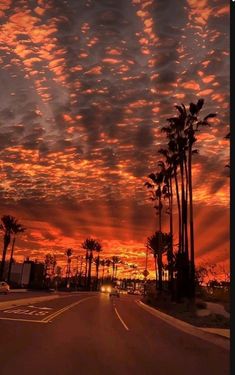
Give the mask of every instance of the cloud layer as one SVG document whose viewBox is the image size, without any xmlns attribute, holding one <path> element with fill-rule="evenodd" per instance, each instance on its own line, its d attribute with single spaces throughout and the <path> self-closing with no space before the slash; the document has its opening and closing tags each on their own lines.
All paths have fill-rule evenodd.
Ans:
<svg viewBox="0 0 235 375">
<path fill-rule="evenodd" d="M 103 240 L 107 254 L 119 253 L 133 261 L 142 261 L 146 237 L 155 229 L 154 215 L 143 186 L 144 177 L 155 168 L 158 148 L 165 142 L 160 130 L 167 117 L 174 113 L 174 104 L 183 102 L 187 104 L 201 97 L 205 98 L 205 113 L 217 112 L 218 116 L 212 127 L 199 135 L 198 140 L 199 155 L 194 157 L 194 171 L 197 255 L 199 260 L 208 257 L 222 262 L 228 260 L 229 236 L 228 231 L 229 181 L 225 167 L 229 158 L 229 143 L 224 138 L 228 131 L 229 41 L 228 19 L 229 7 L 225 0 L 189 0 L 185 1 L 141 0 L 79 0 L 64 1 L 60 0 L 1 0 L 0 5 L 0 60 L 2 67 L 0 74 L 2 85 L 0 107 L 1 213 L 13 213 L 28 225 L 29 231 L 19 243 L 18 252 L 20 257 L 29 249 L 32 255 L 42 257 L 45 252 L 54 251 L 62 255 L 68 245 L 76 248 L 87 235 L 95 235 Z M 211 232 L 211 236 L 205 235 L 205 231 Z"/>
</svg>

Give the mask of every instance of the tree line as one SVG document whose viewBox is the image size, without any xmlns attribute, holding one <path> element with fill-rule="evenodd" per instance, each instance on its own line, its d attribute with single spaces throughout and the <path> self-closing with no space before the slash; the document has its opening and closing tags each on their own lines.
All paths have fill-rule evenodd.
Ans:
<svg viewBox="0 0 235 375">
<path fill-rule="evenodd" d="M 169 273 L 169 291 L 173 299 L 179 300 L 185 297 L 193 300 L 195 296 L 195 248 L 194 215 L 193 198 L 194 196 L 192 170 L 193 158 L 195 154 L 198 154 L 199 150 L 195 148 L 198 133 L 202 128 L 211 126 L 210 120 L 216 117 L 216 113 L 210 113 L 201 119 L 200 113 L 204 104 L 204 99 L 200 99 L 195 103 L 190 103 L 187 109 L 184 104 L 176 105 L 177 115 L 167 119 L 167 124 L 161 128 L 161 132 L 165 135 L 166 143 L 166 147 L 158 149 L 159 156 L 156 171 L 148 175 L 148 179 L 144 184 L 150 192 L 150 198 L 154 203 L 154 208 L 158 219 L 157 226 L 157 231 L 151 236 L 147 238 L 147 247 L 153 254 L 155 262 L 156 278 L 156 289 L 161 293 L 163 289 L 162 276 L 163 267 L 167 268 Z M 162 229 L 163 214 L 168 215 L 168 231 L 164 233 Z M 177 218 L 176 223 L 174 223 L 174 214 L 176 208 Z M 163 263 L 163 256 L 166 256 L 167 262 L 166 266 Z"/>
<path fill-rule="evenodd" d="M 16 240 L 17 236 L 24 232 L 25 232 L 26 228 L 13 216 L 9 215 L 5 215 L 1 216 L 0 229 L 3 233 L 3 244 L 2 257 L 0 267 L 0 280 L 3 280 L 4 273 L 7 253 L 10 244 L 11 244 L 10 257 L 7 276 L 7 280 L 9 283 L 10 279 L 11 271 L 13 262 L 13 258 Z"/>
</svg>

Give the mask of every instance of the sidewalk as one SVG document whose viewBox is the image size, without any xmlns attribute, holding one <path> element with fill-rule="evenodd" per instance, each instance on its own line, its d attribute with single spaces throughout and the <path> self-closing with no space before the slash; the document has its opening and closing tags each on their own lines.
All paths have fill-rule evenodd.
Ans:
<svg viewBox="0 0 235 375">
<path fill-rule="evenodd" d="M 185 332 L 202 339 L 208 341 L 225 349 L 228 350 L 230 349 L 230 329 L 205 328 L 201 328 L 190 324 L 184 321 L 178 319 L 172 316 L 162 312 L 146 304 L 141 301 L 136 301 L 137 304 L 144 309 L 153 315 L 163 320 L 169 324 Z"/>
</svg>

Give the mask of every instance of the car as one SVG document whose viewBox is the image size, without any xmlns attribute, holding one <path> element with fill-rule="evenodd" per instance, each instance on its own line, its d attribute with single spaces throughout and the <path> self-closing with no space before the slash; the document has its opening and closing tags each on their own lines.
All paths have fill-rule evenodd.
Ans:
<svg viewBox="0 0 235 375">
<path fill-rule="evenodd" d="M 109 293 L 113 290 L 112 289 L 111 285 L 102 285 L 101 288 L 101 292 L 104 293 Z"/>
<path fill-rule="evenodd" d="M 114 288 L 113 288 L 109 294 L 110 298 L 111 297 L 113 296 L 120 297 L 120 293 L 118 289 Z"/>
<path fill-rule="evenodd" d="M 0 284 L 0 293 L 8 294 L 10 289 L 9 285 L 4 281 L 1 281 Z"/>
</svg>

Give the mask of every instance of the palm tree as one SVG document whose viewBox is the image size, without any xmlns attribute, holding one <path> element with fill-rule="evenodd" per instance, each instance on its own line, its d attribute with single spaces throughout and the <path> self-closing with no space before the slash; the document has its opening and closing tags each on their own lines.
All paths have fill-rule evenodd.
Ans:
<svg viewBox="0 0 235 375">
<path fill-rule="evenodd" d="M 112 279 L 114 282 L 115 274 L 115 269 L 120 260 L 118 256 L 112 256 L 112 268 L 113 270 Z"/>
<path fill-rule="evenodd" d="M 3 240 L 3 245 L 2 258 L 0 268 L 0 280 L 2 280 L 4 271 L 5 262 L 7 251 L 9 245 L 11 240 L 11 236 L 13 232 L 12 228 L 17 222 L 16 218 L 10 215 L 3 215 L 1 219 L 0 230 L 3 231 L 4 235 Z"/>
<path fill-rule="evenodd" d="M 114 278 L 116 279 L 117 278 L 118 264 L 123 264 L 123 263 L 119 257 L 117 257 L 118 259 L 116 263 L 115 268 Z"/>
<path fill-rule="evenodd" d="M 196 104 L 190 103 L 188 111 L 183 103 L 179 106 L 175 106 L 179 113 L 177 117 L 168 118 L 168 126 L 161 129 L 165 132 L 169 140 L 168 144 L 168 148 L 171 153 L 175 157 L 174 170 L 175 183 L 177 196 L 178 210 L 182 214 L 178 216 L 181 223 L 181 228 L 179 228 L 179 251 L 178 262 L 179 270 L 178 274 L 180 274 L 181 270 L 180 262 L 183 262 L 185 271 L 185 281 L 183 275 L 181 281 L 188 284 L 189 272 L 190 268 L 190 290 L 184 290 L 190 297 L 194 298 L 195 292 L 195 271 L 194 248 L 194 233 L 193 210 L 193 198 L 192 175 L 192 155 L 198 152 L 197 150 L 193 150 L 193 146 L 197 139 L 196 139 L 195 135 L 201 126 L 206 126 L 210 125 L 208 121 L 210 118 L 214 118 L 217 114 L 211 113 L 201 120 L 197 117 L 204 104 L 204 100 L 200 98 Z M 177 177 L 177 169 L 176 165 L 178 165 L 181 185 L 181 202 L 179 202 L 179 197 Z M 188 207 L 189 209 L 189 220 L 190 242 L 190 256 L 189 258 L 188 241 Z"/>
<path fill-rule="evenodd" d="M 109 278 L 109 275 L 110 271 L 109 270 L 112 263 L 112 261 L 110 259 L 106 259 L 105 262 L 107 269 L 107 274 Z"/>
<path fill-rule="evenodd" d="M 208 119 L 216 117 L 216 114 L 212 113 L 208 114 L 203 120 L 199 120 L 198 115 L 204 104 L 204 100 L 200 98 L 196 104 L 190 103 L 189 109 L 189 113 L 186 112 L 186 118 L 185 120 L 186 124 L 185 129 L 185 133 L 187 137 L 188 143 L 188 175 L 189 197 L 189 202 L 190 224 L 190 240 L 191 252 L 190 256 L 191 260 L 191 282 L 190 284 L 191 288 L 190 295 L 193 299 L 195 296 L 195 261 L 194 256 L 195 258 L 194 251 L 194 231 L 193 208 L 193 198 L 192 175 L 192 156 L 195 150 L 193 150 L 193 146 L 197 139 L 196 139 L 195 135 L 196 131 L 198 131 L 200 126 L 210 126 Z M 185 113 L 185 107 L 184 110 Z"/>
<path fill-rule="evenodd" d="M 98 254 L 98 256 L 96 258 L 96 285 L 97 283 L 96 287 L 98 288 L 99 271 L 100 261 L 100 255 L 99 255 L 102 250 L 102 248 L 101 244 L 98 243 L 98 240 L 95 248 L 95 250 Z"/>
<path fill-rule="evenodd" d="M 89 256 L 88 249 L 86 249 L 85 260 L 85 288 L 87 285 L 87 279 L 88 265 Z"/>
<path fill-rule="evenodd" d="M 21 233 L 25 232 L 26 228 L 25 228 L 19 223 L 18 223 L 16 219 L 15 222 L 12 223 L 12 228 L 13 238 L 11 250 L 9 265 L 8 274 L 8 279 L 7 277 L 8 282 L 10 282 L 11 268 L 12 268 L 13 258 L 15 244 L 17 235 Z"/>
<path fill-rule="evenodd" d="M 46 254 L 44 262 L 45 267 L 44 270 L 44 282 L 46 287 L 49 287 L 52 279 L 54 278 L 55 274 L 55 268 L 57 263 L 55 255 L 49 253 L 47 254 Z"/>
<path fill-rule="evenodd" d="M 159 167 L 161 168 L 160 172 L 155 173 L 151 173 L 148 177 L 152 182 L 150 183 L 146 182 L 145 185 L 147 188 L 151 189 L 152 196 L 150 200 L 157 201 L 157 203 L 154 207 L 158 216 L 159 220 L 158 223 L 159 227 L 159 231 L 161 232 L 162 222 L 162 211 L 163 207 L 162 200 L 162 190 L 164 178 L 163 166 L 160 163 Z"/>
<path fill-rule="evenodd" d="M 91 268 L 93 257 L 93 252 L 95 251 L 99 253 L 101 250 L 102 252 L 102 247 L 98 240 L 92 238 L 88 238 L 82 243 L 81 247 L 87 251 L 88 259 L 88 271 L 87 284 L 88 290 L 90 290 L 91 284 Z"/>
<path fill-rule="evenodd" d="M 101 267 L 102 265 L 102 276 L 101 281 L 102 279 L 102 285 L 103 283 L 104 277 L 104 273 L 105 269 L 106 261 L 105 259 L 101 259 L 100 262 Z"/>
<path fill-rule="evenodd" d="M 147 242 L 147 247 L 152 251 L 154 258 L 155 262 L 156 282 L 156 289 L 159 289 L 159 291 L 162 291 L 162 278 L 163 264 L 162 257 L 164 253 L 168 250 L 171 245 L 172 239 L 170 234 L 157 231 L 150 237 L 148 237 Z M 158 270 L 158 279 L 157 276 L 157 268 Z"/>
<path fill-rule="evenodd" d="M 70 269 L 71 262 L 71 257 L 73 253 L 73 250 L 70 248 L 68 248 L 65 253 L 65 254 L 67 257 L 67 266 L 66 273 L 67 285 L 68 289 L 70 286 L 71 267 Z"/>
</svg>

